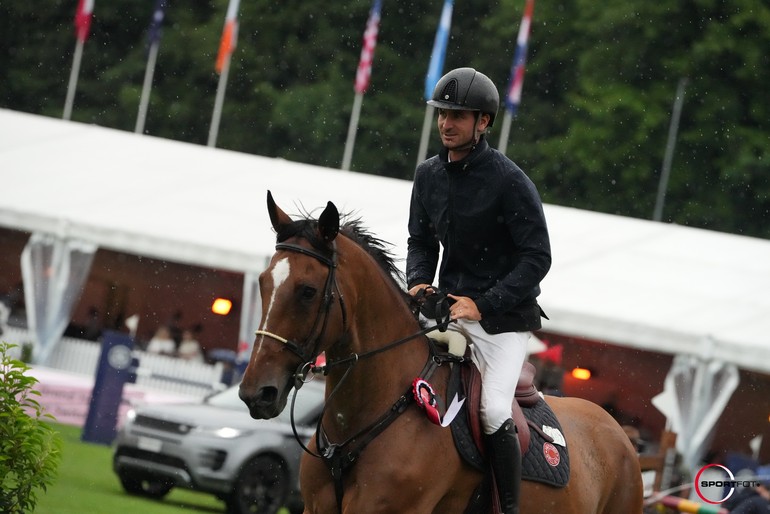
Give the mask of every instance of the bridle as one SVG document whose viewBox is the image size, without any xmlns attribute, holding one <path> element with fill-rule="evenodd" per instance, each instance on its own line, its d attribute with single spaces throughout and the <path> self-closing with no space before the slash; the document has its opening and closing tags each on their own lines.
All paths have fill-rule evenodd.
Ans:
<svg viewBox="0 0 770 514">
<path fill-rule="evenodd" d="M 442 321 L 438 319 L 436 325 L 430 326 L 400 339 L 391 342 L 379 348 L 333 361 L 328 360 L 324 366 L 316 367 L 315 362 L 327 325 L 332 304 L 336 295 L 340 304 L 342 316 L 343 334 L 347 332 L 347 311 L 344 298 L 336 280 L 337 260 L 336 243 L 332 243 L 332 254 L 330 258 L 314 250 L 292 243 L 279 243 L 274 247 L 278 250 L 285 250 L 303 254 L 311 257 L 326 265 L 329 269 L 324 288 L 322 303 L 313 326 L 304 342 L 300 344 L 295 341 L 266 330 L 257 330 L 254 335 L 268 337 L 283 344 L 285 348 L 299 357 L 301 363 L 295 376 L 298 385 L 305 381 L 308 372 L 321 372 L 326 375 L 330 369 L 345 364 L 351 364 L 359 360 L 384 352 L 437 329 L 443 332 L 451 321 L 448 316 Z M 306 354 L 303 349 L 308 347 L 314 339 L 313 349 L 310 354 Z M 320 323 L 321 327 L 316 337 L 312 336 L 317 330 Z"/>
<path fill-rule="evenodd" d="M 347 333 L 347 312 L 343 296 L 336 279 L 337 261 L 336 243 L 332 242 L 332 257 L 330 258 L 312 249 L 291 243 L 277 243 L 276 250 L 290 251 L 309 256 L 326 265 L 329 269 L 324 288 L 322 303 L 311 330 L 303 343 L 299 344 L 297 342 L 265 330 L 257 330 L 255 334 L 270 338 L 283 344 L 285 348 L 299 357 L 301 362 L 295 374 L 295 395 L 292 401 L 291 412 L 291 422 L 296 440 L 307 453 L 323 460 L 329 469 L 333 478 L 338 509 L 341 513 L 343 489 L 342 476 L 344 471 L 353 465 L 364 448 L 401 415 L 414 400 L 411 385 L 386 412 L 367 427 L 340 444 L 331 443 L 326 436 L 321 425 L 329 399 L 334 396 L 355 364 L 361 359 L 381 353 L 424 335 L 436 329 L 444 331 L 450 322 L 448 317 L 443 321 L 402 338 L 391 342 L 379 348 L 333 361 L 328 360 L 324 366 L 319 367 L 315 365 L 315 360 L 321 345 L 327 326 L 332 305 L 336 296 L 339 300 L 342 316 L 343 334 Z M 349 365 L 337 385 L 329 395 L 319 418 L 316 433 L 316 446 L 320 453 L 313 453 L 298 436 L 294 421 L 294 404 L 298 390 L 308 379 L 308 373 L 319 371 L 326 375 L 331 368 L 345 364 Z M 425 338 L 430 348 L 428 360 L 420 373 L 420 377 L 429 378 L 438 366 L 445 362 L 462 360 L 438 356 L 435 346 L 429 338 Z M 309 355 L 305 353 L 304 349 L 312 346 L 313 350 Z M 343 339 L 339 338 L 334 344 Z"/>
<path fill-rule="evenodd" d="M 282 343 L 284 347 L 300 358 L 301 362 L 298 374 L 306 375 L 318 354 L 327 326 L 332 305 L 336 296 L 339 300 L 342 316 L 342 323 L 343 333 L 347 332 L 347 312 L 344 299 L 336 280 L 337 260 L 336 243 L 332 243 L 332 257 L 330 258 L 314 250 L 292 243 L 277 243 L 275 249 L 280 250 L 286 250 L 310 256 L 328 267 L 329 271 L 324 287 L 321 306 L 316 316 L 313 326 L 302 344 L 265 330 L 257 330 L 254 334 L 270 338 Z M 310 354 L 305 353 L 306 348 L 313 348 Z"/>
</svg>

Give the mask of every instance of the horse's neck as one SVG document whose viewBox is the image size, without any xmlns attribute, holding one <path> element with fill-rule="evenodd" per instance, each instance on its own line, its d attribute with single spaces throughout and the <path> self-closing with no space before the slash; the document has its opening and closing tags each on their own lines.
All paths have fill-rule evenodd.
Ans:
<svg viewBox="0 0 770 514">
<path fill-rule="evenodd" d="M 350 370 L 343 366 L 333 370 L 329 377 L 329 387 L 339 389 L 332 401 L 341 427 L 351 429 L 360 428 L 387 410 L 407 389 L 423 368 L 428 358 L 428 350 L 423 336 L 418 336 L 379 353 L 374 353 L 392 343 L 416 334 L 420 328 L 401 295 L 384 279 L 378 281 L 372 277 L 365 292 L 355 295 L 356 303 L 350 306 L 349 318 L 350 322 L 347 343 L 331 358 L 349 358 L 351 354 L 359 355 L 358 360 L 352 361 Z"/>
</svg>

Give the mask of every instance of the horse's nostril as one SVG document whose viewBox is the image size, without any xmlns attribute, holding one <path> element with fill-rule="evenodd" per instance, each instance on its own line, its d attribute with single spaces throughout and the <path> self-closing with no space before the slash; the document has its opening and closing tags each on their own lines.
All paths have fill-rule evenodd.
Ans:
<svg viewBox="0 0 770 514">
<path fill-rule="evenodd" d="M 268 387 L 263 387 L 259 395 L 258 394 L 260 403 L 274 403 L 278 396 L 278 388 L 270 386 Z"/>
<path fill-rule="evenodd" d="M 247 391 L 243 389 L 239 389 L 239 398 L 250 408 L 274 403 L 278 397 L 278 389 L 273 386 L 265 386 L 254 392 Z"/>
</svg>

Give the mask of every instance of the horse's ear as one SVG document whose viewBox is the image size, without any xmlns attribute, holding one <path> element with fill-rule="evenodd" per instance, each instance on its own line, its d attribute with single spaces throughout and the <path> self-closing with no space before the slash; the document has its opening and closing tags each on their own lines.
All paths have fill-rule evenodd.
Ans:
<svg viewBox="0 0 770 514">
<path fill-rule="evenodd" d="M 329 243 L 335 239 L 339 231 L 339 213 L 335 205 L 330 200 L 320 216 L 318 222 L 318 230 L 321 237 L 325 242 Z"/>
<path fill-rule="evenodd" d="M 269 189 L 267 195 L 267 206 L 272 226 L 277 233 L 281 227 L 291 223 L 291 218 L 281 209 L 276 204 Z"/>
</svg>

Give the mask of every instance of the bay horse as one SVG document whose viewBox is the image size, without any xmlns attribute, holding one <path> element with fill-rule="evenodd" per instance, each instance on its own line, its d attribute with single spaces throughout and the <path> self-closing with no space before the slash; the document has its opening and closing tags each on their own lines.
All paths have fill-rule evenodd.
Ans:
<svg viewBox="0 0 770 514">
<path fill-rule="evenodd" d="M 268 213 L 277 237 L 276 251 L 259 280 L 262 302 L 262 319 L 239 392 L 254 419 L 274 418 L 285 408 L 291 389 L 300 387 L 319 354 L 326 352 L 326 403 L 315 438 L 309 442 L 301 462 L 300 481 L 306 514 L 430 514 L 460 514 L 473 511 L 466 509 L 485 475 L 462 460 L 455 447 L 451 431 L 431 422 L 405 391 L 430 360 L 429 345 L 397 279 L 398 271 L 385 243 L 362 228 L 360 221 L 341 218 L 335 205 L 329 201 L 318 219 L 292 219 L 275 202 L 268 191 Z M 641 514 L 643 498 L 639 461 L 628 437 L 611 416 L 598 406 L 582 399 L 545 396 L 561 424 L 570 454 L 571 472 L 568 484 L 560 488 L 526 480 L 521 485 L 520 513 L 525 514 Z M 438 396 L 445 398 L 449 366 L 438 366 L 431 378 Z"/>
</svg>

